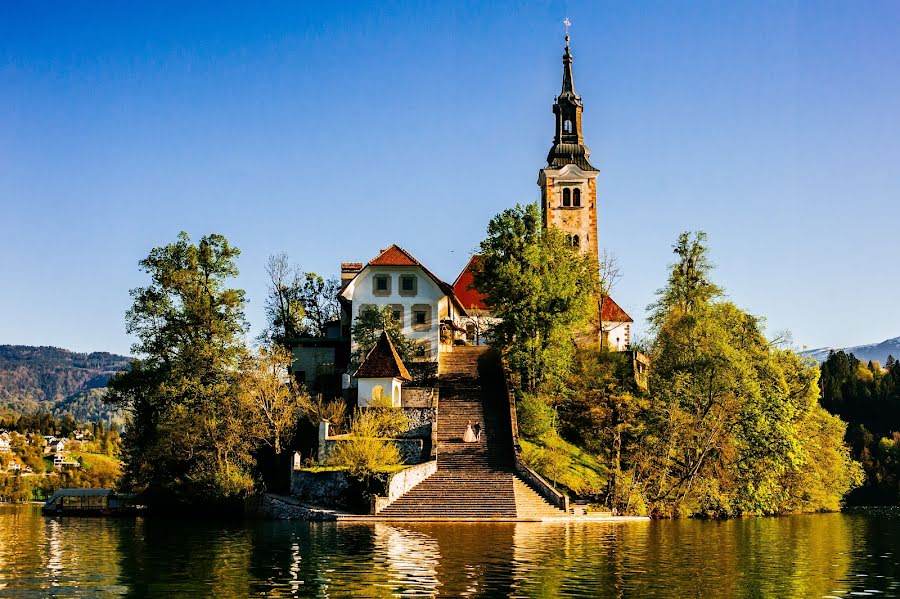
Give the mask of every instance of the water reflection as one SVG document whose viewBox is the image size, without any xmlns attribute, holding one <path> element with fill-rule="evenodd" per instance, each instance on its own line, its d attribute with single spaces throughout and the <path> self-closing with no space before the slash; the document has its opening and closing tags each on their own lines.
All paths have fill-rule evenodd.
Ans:
<svg viewBox="0 0 900 599">
<path fill-rule="evenodd" d="M 900 519 L 896 511 L 706 522 L 692 521 L 603 524 L 574 523 L 552 524 L 313 524 L 263 521 L 239 523 L 111 519 L 43 519 L 36 508 L 0 506 L 0 597 L 206 597 L 340 597 L 344 596 L 567 597 L 843 597 L 853 593 L 883 596 L 898 595 L 898 546 Z"/>
</svg>

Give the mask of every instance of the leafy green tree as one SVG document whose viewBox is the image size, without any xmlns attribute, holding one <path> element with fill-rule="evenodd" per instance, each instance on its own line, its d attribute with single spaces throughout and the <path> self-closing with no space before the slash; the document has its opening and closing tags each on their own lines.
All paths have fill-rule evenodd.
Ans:
<svg viewBox="0 0 900 599">
<path fill-rule="evenodd" d="M 588 322 L 594 309 L 597 286 L 597 266 L 591 258 L 568 245 L 563 234 L 556 229 L 543 227 L 539 208 L 535 203 L 506 210 L 491 220 L 488 226 L 486 239 L 480 245 L 481 260 L 475 270 L 475 286 L 485 294 L 499 321 L 492 329 L 492 341 L 500 347 L 524 390 L 532 392 L 542 386 L 555 387 L 561 383 L 570 365 L 575 349 L 574 339 Z"/>
<path fill-rule="evenodd" d="M 289 348 L 288 339 L 307 336 L 320 337 L 325 335 L 326 324 L 339 318 L 340 312 L 338 297 L 340 283 L 336 278 L 325 279 L 313 272 L 304 272 L 298 267 L 290 263 L 288 256 L 284 252 L 269 257 L 266 269 L 269 279 L 267 296 L 264 304 L 267 322 L 266 327 L 260 337 L 260 341 L 267 345 L 275 343 Z"/>
<path fill-rule="evenodd" d="M 313 272 L 307 272 L 302 274 L 302 285 L 299 292 L 299 296 L 305 310 L 305 326 L 309 335 L 317 337 L 325 336 L 327 323 L 340 318 L 340 307 L 338 299 L 340 288 L 340 282 L 335 278 L 325 279 Z"/>
<path fill-rule="evenodd" d="M 288 339 L 299 337 L 305 334 L 304 318 L 306 314 L 302 296 L 302 274 L 297 267 L 291 265 L 285 252 L 270 256 L 266 268 L 266 272 L 269 278 L 268 293 L 264 303 L 267 325 L 260 337 L 260 341 L 266 344 L 277 344 L 288 348 Z"/>
<path fill-rule="evenodd" d="M 781 513 L 795 509 L 831 509 L 839 503 L 845 491 L 859 483 L 858 470 L 842 441 L 843 429 L 818 406 L 818 370 L 792 352 L 772 347 L 763 334 L 760 320 L 729 303 L 713 301 L 722 291 L 709 280 L 710 263 L 702 234 L 682 234 L 674 249 L 680 260 L 673 265 L 667 286 L 660 290 L 651 319 L 656 329 L 650 387 L 654 406 L 648 434 L 640 445 L 644 455 L 634 459 L 646 467 L 646 489 L 648 501 L 659 513 L 725 515 Z M 822 472 L 820 477 L 803 476 L 818 452 L 826 452 L 834 458 L 814 465 Z"/>
<path fill-rule="evenodd" d="M 382 331 L 386 332 L 402 361 L 407 364 L 414 356 L 416 342 L 407 338 L 403 332 L 402 322 L 395 318 L 391 306 L 376 307 L 371 305 L 363 308 L 354 321 L 351 330 L 352 337 L 357 344 L 357 348 L 353 353 L 352 360 L 357 367 L 375 345 Z"/>
<path fill-rule="evenodd" d="M 194 245 L 185 232 L 173 243 L 153 249 L 139 265 L 150 277 L 149 285 L 131 290 L 134 302 L 127 314 L 127 330 L 139 339 L 131 349 L 139 357 L 129 370 L 111 379 L 109 400 L 127 411 L 128 421 L 123 448 L 125 484 L 134 490 L 185 501 L 227 500 L 250 492 L 254 486 L 251 475 L 253 442 L 246 436 L 247 409 L 239 397 L 238 375 L 240 363 L 246 352 L 242 339 L 247 327 L 244 317 L 244 291 L 228 287 L 228 282 L 239 274 L 235 261 L 240 252 L 221 235 L 207 235 Z"/>
<path fill-rule="evenodd" d="M 252 415 L 247 427 L 250 434 L 261 442 L 271 446 L 276 455 L 281 454 L 285 444 L 290 443 L 296 431 L 303 403 L 301 396 L 306 394 L 305 389 L 298 388 L 293 382 L 288 372 L 292 359 L 291 353 L 283 347 L 276 345 L 271 348 L 261 348 L 255 352 L 246 356 L 241 366 L 239 385 L 239 396 L 247 413 Z"/>
</svg>

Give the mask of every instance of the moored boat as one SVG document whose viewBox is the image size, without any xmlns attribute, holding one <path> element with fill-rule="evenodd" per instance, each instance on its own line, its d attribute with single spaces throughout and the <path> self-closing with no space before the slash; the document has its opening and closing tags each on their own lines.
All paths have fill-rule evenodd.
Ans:
<svg viewBox="0 0 900 599">
<path fill-rule="evenodd" d="M 124 515 L 134 515 L 140 511 L 140 507 L 134 503 L 134 494 L 118 493 L 111 489 L 99 488 L 67 488 L 57 490 L 47 501 L 42 508 L 42 514 L 47 515 L 107 516 Z"/>
</svg>

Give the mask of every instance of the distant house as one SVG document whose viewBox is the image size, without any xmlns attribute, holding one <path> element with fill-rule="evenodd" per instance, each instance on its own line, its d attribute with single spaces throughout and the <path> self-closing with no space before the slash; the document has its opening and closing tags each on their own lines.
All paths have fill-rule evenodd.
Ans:
<svg viewBox="0 0 900 599">
<path fill-rule="evenodd" d="M 65 439 L 55 439 L 54 437 L 53 441 L 49 442 L 46 448 L 47 453 L 52 453 L 61 454 L 65 449 Z"/>
<path fill-rule="evenodd" d="M 60 470 L 66 468 L 80 468 L 81 464 L 77 461 L 70 458 L 61 453 L 57 453 L 54 457 L 54 461 L 53 464 L 55 469 Z"/>
<path fill-rule="evenodd" d="M 9 433 L 3 431 L 0 435 L 0 453 L 9 453 L 11 450 L 11 439 Z"/>
</svg>

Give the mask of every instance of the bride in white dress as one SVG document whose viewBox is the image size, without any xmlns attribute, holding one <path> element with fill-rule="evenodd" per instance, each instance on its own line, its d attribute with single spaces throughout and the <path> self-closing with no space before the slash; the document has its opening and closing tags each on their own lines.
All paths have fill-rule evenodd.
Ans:
<svg viewBox="0 0 900 599">
<path fill-rule="evenodd" d="M 467 424 L 463 439 L 467 443 L 474 443 L 476 440 L 476 438 L 471 421 L 468 421 Z"/>
</svg>

